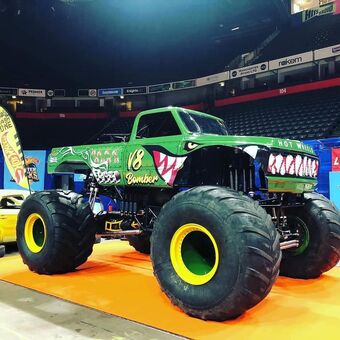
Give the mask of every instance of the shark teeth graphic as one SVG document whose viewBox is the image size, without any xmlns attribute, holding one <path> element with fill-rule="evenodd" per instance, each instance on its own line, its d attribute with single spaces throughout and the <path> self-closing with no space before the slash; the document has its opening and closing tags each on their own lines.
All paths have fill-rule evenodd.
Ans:
<svg viewBox="0 0 340 340">
<path fill-rule="evenodd" d="M 180 170 L 184 163 L 187 157 L 179 157 L 167 155 L 161 152 L 157 151 L 153 151 L 153 158 L 159 174 L 162 178 L 168 185 L 173 186 L 173 184 L 179 170 Z"/>
</svg>

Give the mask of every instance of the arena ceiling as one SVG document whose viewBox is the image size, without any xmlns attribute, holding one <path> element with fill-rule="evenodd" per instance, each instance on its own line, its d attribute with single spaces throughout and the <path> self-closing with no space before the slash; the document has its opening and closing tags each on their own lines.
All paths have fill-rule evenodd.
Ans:
<svg viewBox="0 0 340 340">
<path fill-rule="evenodd" d="M 138 85 L 193 78 L 222 71 L 234 57 L 243 52 L 250 51 L 276 28 L 287 23 L 289 11 L 286 0 L 115 0 L 0 0 L 1 55 L 0 60 L 0 86 L 65 87 L 83 88 L 94 87 Z"/>
</svg>

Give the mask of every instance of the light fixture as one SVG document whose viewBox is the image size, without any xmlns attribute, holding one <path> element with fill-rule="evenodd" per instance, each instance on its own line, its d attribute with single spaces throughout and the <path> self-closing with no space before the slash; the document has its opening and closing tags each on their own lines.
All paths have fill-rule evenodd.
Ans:
<svg viewBox="0 0 340 340">
<path fill-rule="evenodd" d="M 124 96 L 122 95 L 121 94 L 120 99 L 124 99 Z"/>
<path fill-rule="evenodd" d="M 221 82 L 218 84 L 222 87 L 226 86 L 225 85 L 225 82 Z"/>
<path fill-rule="evenodd" d="M 240 27 L 238 26 L 233 28 L 232 27 L 231 31 L 235 31 L 240 29 Z"/>
<path fill-rule="evenodd" d="M 16 99 L 17 98 L 14 94 L 12 97 L 12 99 Z"/>
</svg>

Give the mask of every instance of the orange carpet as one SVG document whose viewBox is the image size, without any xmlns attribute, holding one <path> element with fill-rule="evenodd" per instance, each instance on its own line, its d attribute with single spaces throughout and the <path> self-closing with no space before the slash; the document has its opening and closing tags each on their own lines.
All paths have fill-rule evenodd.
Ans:
<svg viewBox="0 0 340 340">
<path fill-rule="evenodd" d="M 220 323 L 200 320 L 189 317 L 171 304 L 161 291 L 156 280 L 153 276 L 151 264 L 148 256 L 142 255 L 136 252 L 124 242 L 116 241 L 96 245 L 94 253 L 89 260 L 76 272 L 64 275 L 42 276 L 32 273 L 23 265 L 20 256 L 7 257 L 0 259 L 0 279 L 9 282 L 23 286 L 77 303 L 174 333 L 191 338 L 210 339 L 307 339 L 340 339 L 340 268 L 336 268 L 318 279 L 305 281 L 285 278 L 279 278 L 271 293 L 264 301 L 241 317 L 236 320 Z"/>
</svg>

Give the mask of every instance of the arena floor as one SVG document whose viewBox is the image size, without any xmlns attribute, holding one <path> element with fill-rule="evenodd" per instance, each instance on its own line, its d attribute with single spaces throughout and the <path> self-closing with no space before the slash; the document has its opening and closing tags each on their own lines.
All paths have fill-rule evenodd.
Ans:
<svg viewBox="0 0 340 340">
<path fill-rule="evenodd" d="M 236 320 L 220 323 L 200 320 L 189 317 L 171 304 L 161 291 L 157 282 L 153 275 L 149 257 L 136 252 L 124 242 L 114 241 L 96 245 L 93 255 L 78 271 L 64 275 L 44 276 L 31 273 L 22 263 L 21 259 L 17 254 L 0 259 L 1 270 L 0 275 L 0 292 L 2 301 L 0 305 L 0 339 L 27 339 L 36 338 L 35 334 L 49 334 L 49 339 L 58 334 L 67 338 L 72 334 L 76 338 L 94 337 L 99 339 L 126 338 L 164 339 L 178 336 L 205 339 L 273 339 L 281 339 L 305 338 L 314 339 L 324 337 L 328 339 L 338 339 L 340 329 L 340 268 L 336 268 L 320 278 L 313 280 L 296 280 L 280 277 L 267 298 L 257 306 Z M 27 321 L 28 311 L 33 322 Z M 13 317 L 14 310 L 19 316 Z"/>
</svg>

